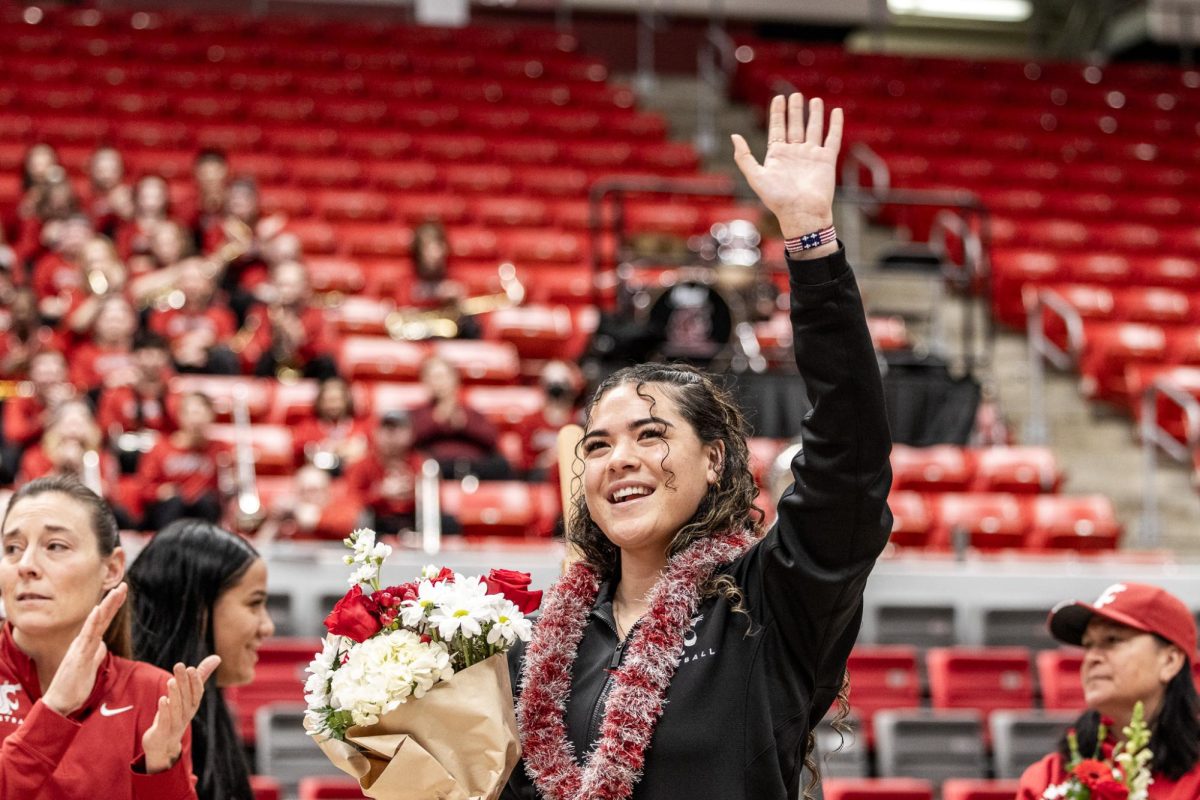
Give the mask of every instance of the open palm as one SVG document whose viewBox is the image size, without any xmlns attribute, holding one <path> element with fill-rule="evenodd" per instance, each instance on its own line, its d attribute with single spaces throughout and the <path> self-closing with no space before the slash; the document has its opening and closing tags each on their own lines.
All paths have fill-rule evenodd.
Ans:
<svg viewBox="0 0 1200 800">
<path fill-rule="evenodd" d="M 736 162 L 752 188 L 762 201 L 778 218 L 784 235 L 790 237 L 802 235 L 832 224 L 832 203 L 836 182 L 836 165 L 842 137 L 843 113 L 836 107 L 830 115 L 828 135 L 824 130 L 824 105 L 820 98 L 810 100 L 806 124 L 802 94 L 792 94 L 788 99 L 777 95 L 772 101 L 769 112 L 767 153 L 760 165 L 742 135 L 732 135 Z"/>
</svg>

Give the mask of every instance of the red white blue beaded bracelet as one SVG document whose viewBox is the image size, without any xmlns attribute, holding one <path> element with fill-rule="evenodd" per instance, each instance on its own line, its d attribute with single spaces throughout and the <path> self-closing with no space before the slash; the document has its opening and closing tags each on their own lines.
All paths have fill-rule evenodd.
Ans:
<svg viewBox="0 0 1200 800">
<path fill-rule="evenodd" d="M 825 228 L 796 237 L 785 239 L 784 244 L 788 253 L 794 256 L 806 250 L 813 249 L 825 244 L 836 241 L 837 235 L 835 226 L 831 224 Z"/>
</svg>

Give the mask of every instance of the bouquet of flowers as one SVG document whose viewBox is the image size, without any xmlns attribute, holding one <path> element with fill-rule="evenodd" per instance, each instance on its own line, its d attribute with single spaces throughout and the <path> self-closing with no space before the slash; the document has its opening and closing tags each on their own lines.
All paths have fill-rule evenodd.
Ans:
<svg viewBox="0 0 1200 800">
<path fill-rule="evenodd" d="M 307 670 L 305 728 L 335 765 L 358 779 L 366 796 L 396 800 L 436 797 L 450 800 L 497 798 L 520 754 L 506 652 L 515 642 L 529 640 L 532 625 L 525 615 L 539 606 L 542 592 L 529 591 L 530 575 L 506 570 L 492 570 L 486 578 L 459 575 L 446 568 L 426 567 L 419 578 L 400 585 L 382 587 L 379 570 L 392 548 L 376 541 L 373 530 L 356 530 L 344 542 L 354 552 L 344 560 L 355 569 L 350 579 L 351 588 L 324 621 L 329 634 Z"/>
<path fill-rule="evenodd" d="M 1091 758 L 1082 758 L 1074 729 L 1068 732 L 1070 758 L 1066 767 L 1067 781 L 1047 787 L 1042 796 L 1043 800 L 1146 800 L 1152 780 L 1149 764 L 1153 754 L 1149 747 L 1150 734 L 1145 722 L 1143 704 L 1139 701 L 1135 705 L 1129 725 L 1123 729 L 1125 740 L 1112 750 L 1111 756 L 1105 758 L 1105 741 L 1113 723 L 1109 718 L 1102 718 L 1098 731 L 1096 750 Z"/>
</svg>

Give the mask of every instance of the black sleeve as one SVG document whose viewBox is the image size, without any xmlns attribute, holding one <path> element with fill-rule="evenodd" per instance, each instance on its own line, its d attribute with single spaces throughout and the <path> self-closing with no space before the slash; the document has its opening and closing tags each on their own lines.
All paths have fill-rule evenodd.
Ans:
<svg viewBox="0 0 1200 800">
<path fill-rule="evenodd" d="M 779 502 L 777 523 L 747 558 L 737 577 L 779 634 L 790 665 L 813 688 L 816 718 L 827 708 L 839 688 L 845 661 L 858 631 L 865 582 L 891 531 L 891 515 L 886 503 L 891 481 L 889 455 L 891 446 L 879 370 L 855 279 L 842 249 L 826 258 L 789 263 L 795 356 L 812 408 L 801 425 L 803 448 L 791 464 L 795 484 Z"/>
</svg>

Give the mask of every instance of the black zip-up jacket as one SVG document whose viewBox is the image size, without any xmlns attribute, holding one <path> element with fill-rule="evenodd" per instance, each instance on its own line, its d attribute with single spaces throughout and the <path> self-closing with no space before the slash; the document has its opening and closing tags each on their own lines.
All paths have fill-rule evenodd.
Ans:
<svg viewBox="0 0 1200 800">
<path fill-rule="evenodd" d="M 803 424 L 803 452 L 791 463 L 796 484 L 780 501 L 778 519 L 764 538 L 736 561 L 718 571 L 731 575 L 743 592 L 747 613 L 736 613 L 722 596 L 703 602 L 685 639 L 685 653 L 670 684 L 664 710 L 647 753 L 644 772 L 631 795 L 637 800 L 699 799 L 730 800 L 771 800 L 797 797 L 808 734 L 836 699 L 847 659 L 860 626 L 865 582 L 891 531 L 891 515 L 886 503 L 890 485 L 890 442 L 879 372 L 854 276 L 841 249 L 827 258 L 789 262 L 796 361 L 813 407 Z M 613 584 L 604 584 L 592 612 L 575 660 L 566 715 L 567 734 L 581 763 L 597 741 L 612 672 L 621 662 L 624 646 L 618 642 L 612 615 Z M 502 798 L 506 800 L 531 800 L 540 797 L 519 763 Z M 511 653 L 515 676 L 524 649 Z"/>
</svg>

